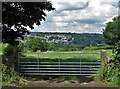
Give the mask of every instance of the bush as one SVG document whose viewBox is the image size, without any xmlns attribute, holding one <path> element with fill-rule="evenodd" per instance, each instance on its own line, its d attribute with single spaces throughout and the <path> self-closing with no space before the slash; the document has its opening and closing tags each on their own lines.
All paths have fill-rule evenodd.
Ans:
<svg viewBox="0 0 120 89">
<path fill-rule="evenodd" d="M 31 39 L 31 40 L 26 42 L 25 45 L 26 48 L 31 51 L 35 52 L 39 51 L 39 50 L 43 52 L 48 50 L 49 45 L 46 41 L 45 43 L 41 38 L 35 38 Z"/>
<path fill-rule="evenodd" d="M 17 46 L 12 46 L 12 45 L 9 45 L 4 49 L 4 51 L 3 51 L 3 58 L 2 58 L 2 63 L 5 64 L 9 67 L 11 68 L 13 63 L 14 64 L 15 62 L 17 62 Z M 14 66 L 14 65 L 13 65 Z"/>
<path fill-rule="evenodd" d="M 2 66 L 2 78 L 3 84 L 2 82 L 3 85 L 1 86 L 8 86 L 15 83 L 22 83 L 23 82 L 23 78 L 19 76 L 17 72 L 14 70 L 16 69 L 17 59 L 16 60 L 17 56 L 17 50 L 18 52 L 17 46 L 8 45 L 3 51 Z"/>
<path fill-rule="evenodd" d="M 110 86 L 120 86 L 120 64 L 119 63 L 115 63 L 115 65 L 113 61 L 115 60 L 111 60 L 105 67 L 100 68 L 100 69 L 95 77 L 95 80 L 104 82 Z"/>
<path fill-rule="evenodd" d="M 96 80 L 98 80 L 106 82 L 108 85 L 113 86 L 118 86 L 116 87 L 120 86 L 120 40 L 114 48 L 114 58 L 109 61 L 104 68 L 101 68 L 96 76 L 95 75 Z"/>
<path fill-rule="evenodd" d="M 3 53 L 3 52 L 8 45 L 9 44 L 6 44 L 0 43 L 0 52 Z"/>
<path fill-rule="evenodd" d="M 20 51 L 25 51 L 24 48 L 24 43 L 20 42 L 19 41 L 18 50 L 18 51 L 22 52 Z"/>
<path fill-rule="evenodd" d="M 24 83 L 24 82 L 23 78 L 18 75 L 17 72 L 15 72 L 13 68 L 8 69 L 6 65 L 4 63 L 2 66 L 2 81 L 3 81 L 2 85 L 3 87 L 11 85 L 17 83 L 22 84 L 20 83 Z"/>
<path fill-rule="evenodd" d="M 105 77 L 104 73 L 105 74 L 106 73 L 106 69 L 107 68 L 104 67 L 100 68 L 95 77 L 94 77 L 96 81 L 103 81 Z"/>
<path fill-rule="evenodd" d="M 14 50 L 14 46 L 9 45 L 3 50 L 3 54 L 6 56 L 12 55 L 14 52 L 13 48 Z"/>
</svg>

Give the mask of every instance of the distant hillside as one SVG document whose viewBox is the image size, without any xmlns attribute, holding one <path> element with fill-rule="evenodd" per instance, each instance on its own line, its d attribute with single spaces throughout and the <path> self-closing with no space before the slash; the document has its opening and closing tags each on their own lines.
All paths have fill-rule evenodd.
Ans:
<svg viewBox="0 0 120 89">
<path fill-rule="evenodd" d="M 30 35 L 35 37 L 37 37 L 35 36 L 40 37 L 50 43 L 50 42 L 55 43 L 70 44 L 77 44 L 86 46 L 90 46 L 91 45 L 92 46 L 96 46 L 105 45 L 105 40 L 102 34 L 98 34 L 94 33 L 90 34 L 91 33 L 84 33 L 80 34 L 76 33 L 51 33 L 37 32 L 31 32 L 31 34 Z"/>
</svg>

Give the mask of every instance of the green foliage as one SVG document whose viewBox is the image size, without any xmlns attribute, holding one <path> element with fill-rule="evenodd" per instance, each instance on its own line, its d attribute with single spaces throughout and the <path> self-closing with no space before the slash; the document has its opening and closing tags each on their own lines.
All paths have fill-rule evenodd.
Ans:
<svg viewBox="0 0 120 89">
<path fill-rule="evenodd" d="M 17 60 L 16 61 L 17 52 L 17 48 L 15 46 L 9 45 L 3 50 L 2 63 L 7 65 L 8 69 L 9 68 L 13 67 L 13 65 Z"/>
<path fill-rule="evenodd" d="M 49 44 L 46 42 L 42 42 L 41 52 L 47 51 L 49 47 Z"/>
<path fill-rule="evenodd" d="M 48 50 L 51 51 L 79 51 L 88 46 L 92 46 L 93 45 L 98 46 L 105 45 L 105 43 L 104 38 L 102 34 L 88 34 L 90 33 L 86 34 L 88 33 L 84 34 L 68 33 L 46 33 L 36 32 L 32 32 L 31 35 L 36 36 L 37 36 L 42 39 L 43 39 L 47 42 L 49 42 L 49 45 Z M 28 38 L 29 40 L 29 37 Z"/>
<path fill-rule="evenodd" d="M 36 32 L 31 32 L 31 35 L 35 36 L 35 35 L 40 37 L 45 38 L 46 42 L 47 41 L 55 43 L 53 42 L 57 43 L 70 44 L 76 44 L 81 46 L 81 49 L 83 47 L 84 49 L 84 47 L 92 45 L 93 46 L 105 45 L 105 40 L 103 36 L 103 34 L 96 34 L 92 33 L 94 34 L 84 33 L 80 34 L 76 33 L 52 33 L 48 32 L 50 33 Z"/>
<path fill-rule="evenodd" d="M 24 44 L 25 43 L 20 42 L 19 41 L 18 50 L 19 51 L 24 51 L 24 47 L 25 49 Z"/>
<path fill-rule="evenodd" d="M 120 15 L 119 17 L 115 17 L 113 20 L 113 22 L 111 22 L 107 23 L 107 24 L 106 28 L 105 28 L 103 33 L 106 39 L 107 44 L 113 45 L 114 46 L 113 49 L 113 53 L 114 57 L 107 63 L 105 67 L 100 69 L 100 70 L 96 76 L 96 79 L 106 82 L 108 85 L 115 86 L 120 86 L 120 27 L 119 27 L 120 25 L 117 24 L 120 23 Z"/>
<path fill-rule="evenodd" d="M 115 47 L 115 51 L 114 49 L 116 57 L 114 58 L 117 59 L 120 63 L 120 40 L 119 40 Z"/>
<path fill-rule="evenodd" d="M 112 62 L 110 63 L 109 63 L 104 67 L 100 68 L 100 69 L 95 77 L 95 80 L 102 81 L 106 83 L 111 86 L 120 86 L 120 64 L 115 64 Z"/>
<path fill-rule="evenodd" d="M 103 34 L 106 39 L 106 43 L 110 45 L 115 45 L 118 41 L 119 39 L 120 41 L 120 24 L 119 26 L 120 20 L 120 16 L 113 18 L 113 21 L 112 22 L 108 22 L 106 25 L 105 29 L 103 29 Z"/>
<path fill-rule="evenodd" d="M 89 45 L 95 46 L 101 44 L 99 45 L 103 44 L 102 45 L 106 42 L 104 42 L 104 38 L 103 35 L 99 34 L 95 34 L 83 33 L 85 34 L 76 35 L 72 36 L 74 37 L 73 43 L 78 44 L 80 44 L 84 46 L 91 46 Z"/>
<path fill-rule="evenodd" d="M 43 51 L 47 51 L 48 49 L 49 44 L 47 42 L 43 42 L 40 38 L 35 38 L 31 39 L 31 40 L 26 42 L 25 44 L 28 49 L 34 52 L 40 51 L 39 50 L 43 52 Z M 23 44 L 23 46 L 24 46 L 24 45 Z"/>
<path fill-rule="evenodd" d="M 17 83 L 21 84 L 25 82 L 22 77 L 21 77 L 16 73 L 18 72 L 15 72 L 13 68 L 8 69 L 8 68 L 4 63 L 2 66 L 2 85 L 3 87 L 8 86 L 10 86 L 12 84 L 17 84 Z"/>
<path fill-rule="evenodd" d="M 82 50 L 83 47 L 81 45 L 75 44 L 63 44 L 57 43 L 59 44 L 50 43 L 50 45 L 48 49 L 50 50 L 48 51 L 78 51 Z"/>
<path fill-rule="evenodd" d="M 7 65 L 7 66 L 11 67 L 11 65 L 13 65 L 17 60 L 16 61 L 17 55 L 17 46 L 8 45 L 3 51 L 2 63 Z"/>
<path fill-rule="evenodd" d="M 16 61 L 17 52 L 17 48 L 14 46 L 6 44 L 2 44 L 6 46 L 5 47 L 3 51 L 2 64 L 2 85 L 3 87 L 8 86 L 15 83 L 20 83 L 18 84 L 23 83 L 24 83 L 24 82 L 23 78 L 19 76 L 17 72 L 15 71 L 16 69 L 15 70 L 16 66 L 15 68 L 16 65 L 13 64 L 16 64 L 17 59 Z"/>
<path fill-rule="evenodd" d="M 101 67 L 98 71 L 94 78 L 95 80 L 99 81 L 103 81 L 104 79 L 105 74 L 104 76 L 106 69 L 105 67 Z"/>
<path fill-rule="evenodd" d="M 26 27 L 28 26 L 29 27 L 32 29 L 34 29 L 33 25 L 35 24 L 39 26 L 40 25 L 42 20 L 46 21 L 45 20 L 45 18 L 47 15 L 45 11 L 49 11 L 48 12 L 53 10 L 56 8 L 53 8 L 51 2 L 2 2 L 2 40 L 4 43 L 8 43 L 14 45 L 18 45 L 19 42 L 14 40 L 18 37 L 23 38 L 23 35 L 27 33 L 29 33 L 29 32 Z M 15 29 L 12 29 L 12 27 L 13 25 Z M 35 14 L 36 13 L 38 14 Z"/>
<path fill-rule="evenodd" d="M 17 63 L 16 57 L 17 59 L 17 47 L 15 46 L 9 45 L 4 49 L 3 53 L 2 62 L 3 66 L 2 67 L 2 71 L 3 77 L 2 75 L 3 82 L 3 86 L 6 86 L 16 82 L 21 81 L 19 77 L 15 71 L 16 67 L 15 63 L 16 64 L 17 64 L 16 61 Z"/>
<path fill-rule="evenodd" d="M 6 56 L 12 55 L 14 52 L 15 51 L 11 49 L 14 49 L 14 46 L 10 45 L 9 45 L 4 49 L 3 54 Z"/>
<path fill-rule="evenodd" d="M 0 54 L 3 54 L 3 52 L 8 45 L 9 44 L 6 44 L 0 43 Z"/>
</svg>

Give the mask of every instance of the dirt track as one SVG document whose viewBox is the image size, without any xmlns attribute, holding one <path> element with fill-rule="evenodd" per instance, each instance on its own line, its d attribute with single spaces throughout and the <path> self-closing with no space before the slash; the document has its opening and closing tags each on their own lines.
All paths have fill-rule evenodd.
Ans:
<svg viewBox="0 0 120 89">
<path fill-rule="evenodd" d="M 47 81 L 29 81 L 28 84 L 23 86 L 24 87 L 106 87 L 104 84 L 93 81 L 92 81 L 88 83 L 84 83 L 86 82 L 82 83 L 62 83 L 64 82 L 60 83 L 53 82 Z"/>
<path fill-rule="evenodd" d="M 93 78 L 94 77 L 90 77 L 84 76 L 85 77 L 80 77 L 80 79 L 81 81 L 77 83 L 67 82 L 58 82 L 54 80 L 40 80 L 32 79 L 28 80 L 28 81 L 27 85 L 17 85 L 17 87 L 22 87 L 20 86 L 25 87 L 108 87 L 104 84 L 99 82 L 94 81 Z"/>
</svg>

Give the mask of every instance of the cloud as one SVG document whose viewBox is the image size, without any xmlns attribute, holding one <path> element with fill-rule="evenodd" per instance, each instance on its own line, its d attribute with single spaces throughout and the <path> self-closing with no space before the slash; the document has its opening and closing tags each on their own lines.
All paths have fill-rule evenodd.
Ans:
<svg viewBox="0 0 120 89">
<path fill-rule="evenodd" d="M 42 25 L 38 27 L 34 27 L 36 28 L 32 31 L 49 32 L 71 32 L 82 33 L 86 32 L 91 33 L 101 33 L 103 28 L 105 27 L 105 23 L 109 21 L 111 21 L 112 18 L 118 15 L 118 1 L 116 0 L 111 0 L 111 3 L 109 0 L 103 1 L 105 0 L 73 0 L 75 1 L 69 0 L 52 0 L 53 6 L 54 7 L 56 8 L 56 11 L 51 11 L 53 12 L 48 13 L 48 16 L 45 22 L 42 22 Z"/>
<path fill-rule="evenodd" d="M 69 0 L 51 0 L 53 4 L 53 5 L 56 9 L 56 11 L 60 11 L 69 10 L 67 11 L 71 10 L 82 9 L 87 7 L 88 5 L 87 1 L 88 2 L 87 0 L 80 0 L 82 1 L 78 0 L 71 1 Z"/>
<path fill-rule="evenodd" d="M 87 18 L 85 19 L 76 20 L 77 23 L 89 24 L 93 24 L 100 23 L 103 21 L 98 19 L 92 18 Z"/>
<path fill-rule="evenodd" d="M 89 2 L 84 3 L 82 2 L 71 3 L 65 2 L 59 2 L 59 3 L 61 6 L 62 7 L 56 10 L 56 11 L 60 12 L 63 11 L 67 11 L 78 10 L 82 9 L 87 8 L 87 7 L 89 4 Z"/>
</svg>

